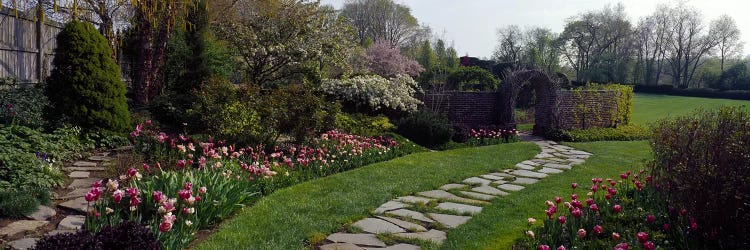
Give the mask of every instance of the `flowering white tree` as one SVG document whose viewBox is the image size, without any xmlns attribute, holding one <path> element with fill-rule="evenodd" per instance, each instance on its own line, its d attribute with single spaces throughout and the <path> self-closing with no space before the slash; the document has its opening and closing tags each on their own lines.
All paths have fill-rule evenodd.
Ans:
<svg viewBox="0 0 750 250">
<path fill-rule="evenodd" d="M 390 80 L 377 75 L 358 76 L 350 79 L 324 79 L 321 84 L 322 91 L 340 98 L 347 101 L 358 103 L 364 103 L 375 110 L 386 108 L 408 112 L 415 111 L 422 102 L 414 97 L 416 93 L 421 91 L 417 82 L 407 75 L 400 74 Z"/>
</svg>

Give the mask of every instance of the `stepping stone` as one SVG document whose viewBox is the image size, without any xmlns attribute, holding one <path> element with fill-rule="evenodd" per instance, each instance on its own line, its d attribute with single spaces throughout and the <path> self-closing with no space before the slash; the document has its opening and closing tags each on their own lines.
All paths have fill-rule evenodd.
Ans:
<svg viewBox="0 0 750 250">
<path fill-rule="evenodd" d="M 520 163 L 531 166 L 538 166 L 539 164 L 535 162 L 530 160 L 527 160 Z"/>
<path fill-rule="evenodd" d="M 45 236 L 57 235 L 60 234 L 75 233 L 78 231 L 74 230 L 60 230 L 56 229 L 46 233 Z"/>
<path fill-rule="evenodd" d="M 9 245 L 12 249 L 23 250 L 32 249 L 35 247 L 36 243 L 39 239 L 40 238 L 25 238 L 13 241 L 12 240 L 9 244 Z"/>
<path fill-rule="evenodd" d="M 68 199 L 75 198 L 84 197 L 86 193 L 87 193 L 92 189 L 88 188 L 80 188 L 76 189 L 63 196 L 57 197 L 57 199 Z"/>
<path fill-rule="evenodd" d="M 546 167 L 539 170 L 538 171 L 538 172 L 548 174 L 554 174 L 563 173 L 563 171 L 559 169 L 551 168 L 546 168 Z"/>
<path fill-rule="evenodd" d="M 414 245 L 402 243 L 400 244 L 393 245 L 385 248 L 365 248 L 365 250 L 419 250 L 422 248 L 421 247 Z"/>
<path fill-rule="evenodd" d="M 359 234 L 337 233 L 329 235 L 326 239 L 335 243 L 349 243 L 359 245 L 378 247 L 384 247 L 387 245 L 383 241 L 379 240 L 374 234 Z"/>
<path fill-rule="evenodd" d="M 413 219 L 415 220 L 424 222 L 428 223 L 432 223 L 435 221 L 425 216 L 422 213 L 406 209 L 398 209 L 400 210 L 396 210 L 387 212 L 387 214 L 399 216 Z"/>
<path fill-rule="evenodd" d="M 585 163 L 585 160 L 581 159 L 571 158 L 567 160 L 572 163 L 569 164 L 573 165 L 577 165 Z"/>
<path fill-rule="evenodd" d="M 468 216 L 461 216 L 444 214 L 434 213 L 429 213 L 428 215 L 435 220 L 449 228 L 455 228 L 467 222 L 467 221 L 472 218 Z"/>
<path fill-rule="evenodd" d="M 96 167 L 97 165 L 98 164 L 94 162 L 82 161 L 76 161 L 78 162 L 74 162 L 73 165 L 75 167 Z"/>
<path fill-rule="evenodd" d="M 468 205 L 449 202 L 443 202 L 445 203 L 440 203 L 436 208 L 438 209 L 452 211 L 457 212 L 462 214 L 466 213 L 471 214 L 476 214 L 481 213 L 482 209 L 482 207 Z"/>
<path fill-rule="evenodd" d="M 396 201 L 389 201 L 383 204 L 374 211 L 374 213 L 379 214 L 381 214 L 387 211 L 408 207 L 409 205 Z"/>
<path fill-rule="evenodd" d="M 543 165 L 546 167 L 547 167 L 559 169 L 562 169 L 569 170 L 573 168 L 569 165 L 565 165 L 552 163 L 548 163 Z"/>
<path fill-rule="evenodd" d="M 78 211 L 84 213 L 86 213 L 88 208 L 88 203 L 83 196 L 78 198 L 62 203 L 58 205 L 60 207 L 66 209 Z"/>
<path fill-rule="evenodd" d="M 66 167 L 65 170 L 70 171 L 106 171 L 106 168 L 104 167 Z"/>
<path fill-rule="evenodd" d="M 519 191 L 525 188 L 524 186 L 515 185 L 511 184 L 501 184 L 503 185 L 499 185 L 498 188 L 510 191 Z"/>
<path fill-rule="evenodd" d="M 95 182 L 101 180 L 97 178 L 88 178 L 86 179 L 75 179 L 68 187 L 69 189 L 82 188 L 91 188 L 92 184 Z"/>
<path fill-rule="evenodd" d="M 86 171 L 73 171 L 75 172 L 71 172 L 69 175 L 70 178 L 75 178 L 79 179 L 84 178 L 89 178 L 90 174 L 90 172 Z"/>
<path fill-rule="evenodd" d="M 516 180 L 511 183 L 517 184 L 521 184 L 528 185 L 533 184 L 539 181 L 538 179 L 529 178 L 525 178 L 519 177 L 520 178 L 516 178 Z"/>
<path fill-rule="evenodd" d="M 495 196 L 484 194 L 468 191 L 459 191 L 461 194 L 467 197 L 480 200 L 489 201 L 497 197 Z"/>
<path fill-rule="evenodd" d="M 120 152 L 124 151 L 128 151 L 133 150 L 134 147 L 132 145 L 130 146 L 124 146 L 113 149 L 113 151 Z"/>
<path fill-rule="evenodd" d="M 55 210 L 51 208 L 46 206 L 40 205 L 39 207 L 38 205 L 38 210 L 30 215 L 27 216 L 27 218 L 36 220 L 41 221 L 45 221 L 52 217 L 56 215 L 56 211 Z"/>
<path fill-rule="evenodd" d="M 509 181 L 503 180 L 499 180 L 492 183 L 493 184 L 497 184 L 495 185 L 504 184 L 508 182 Z"/>
<path fill-rule="evenodd" d="M 496 195 L 501 196 L 508 195 L 508 193 L 493 187 L 487 186 L 479 186 L 481 187 L 476 187 L 472 189 L 472 191 L 492 195 Z"/>
<path fill-rule="evenodd" d="M 358 246 L 350 243 L 330 243 L 332 244 L 328 244 L 320 246 L 320 250 L 364 250 L 364 248 Z M 376 249 L 380 249 L 382 248 L 378 248 Z"/>
<path fill-rule="evenodd" d="M 421 232 L 422 231 L 427 231 L 427 229 L 421 225 L 414 223 L 405 221 L 395 218 L 383 216 L 376 216 L 376 217 L 394 224 L 409 231 Z"/>
<path fill-rule="evenodd" d="M 492 175 L 502 177 L 513 177 L 515 176 L 505 173 L 499 173 L 495 172 L 497 173 L 491 173 L 488 175 Z"/>
<path fill-rule="evenodd" d="M 458 184 L 452 183 L 450 184 L 446 184 L 440 187 L 440 189 L 445 190 L 457 189 L 461 189 L 467 187 L 467 185 L 462 184 Z"/>
<path fill-rule="evenodd" d="M 434 199 L 424 198 L 425 197 L 409 196 L 405 196 L 403 197 L 399 197 L 395 199 L 397 201 L 415 204 L 421 203 L 419 204 L 426 204 L 430 202 L 430 201 L 434 201 Z"/>
<path fill-rule="evenodd" d="M 20 220 L 12 223 L 0 229 L 0 237 L 11 237 L 17 234 L 22 233 L 28 231 L 33 231 L 40 227 L 45 225 L 49 223 L 48 221 L 26 220 Z"/>
<path fill-rule="evenodd" d="M 410 239 L 415 239 L 427 241 L 431 241 L 438 244 L 442 244 L 442 243 L 446 238 L 446 233 L 442 231 L 431 229 L 433 230 L 427 231 L 429 232 L 409 233 L 404 233 L 396 234 L 393 236 L 400 237 Z"/>
<path fill-rule="evenodd" d="M 516 167 L 516 168 L 528 170 L 534 170 L 535 168 L 535 167 L 519 163 L 515 165 Z"/>
<path fill-rule="evenodd" d="M 418 195 L 433 198 L 447 200 L 464 203 L 473 204 L 490 204 L 486 202 L 470 199 L 465 198 L 454 195 L 443 190 L 430 190 L 432 191 L 427 191 L 418 193 Z"/>
<path fill-rule="evenodd" d="M 550 154 L 558 152 L 557 151 L 557 150 L 550 148 L 545 148 L 547 147 L 541 149 L 543 150 L 540 152 L 545 153 L 546 153 Z"/>
<path fill-rule="evenodd" d="M 365 218 L 353 224 L 352 225 L 361 229 L 366 232 L 375 234 L 382 233 L 392 234 L 393 233 L 402 233 L 407 231 L 389 222 L 380 219 L 372 218 Z"/>
<path fill-rule="evenodd" d="M 463 183 L 470 184 L 488 185 L 493 181 L 485 179 L 484 179 L 477 177 L 471 177 L 462 181 Z"/>
<path fill-rule="evenodd" d="M 524 177 L 528 177 L 535 178 L 539 179 L 548 177 L 548 175 L 547 174 L 535 172 L 527 170 L 514 170 L 516 171 L 512 171 L 512 174 L 517 176 Z"/>
<path fill-rule="evenodd" d="M 85 216 L 79 215 L 72 215 L 65 217 L 58 225 L 57 230 L 76 230 L 80 229 L 83 225 L 85 221 Z"/>
<path fill-rule="evenodd" d="M 568 152 L 569 154 L 578 155 L 591 155 L 593 154 L 584 151 L 576 150 L 569 150 Z"/>
<path fill-rule="evenodd" d="M 115 159 L 108 157 L 99 155 L 95 155 L 88 158 L 89 159 L 87 160 L 100 162 L 105 161 L 111 161 Z"/>
<path fill-rule="evenodd" d="M 493 180 L 502 180 L 506 177 L 502 177 L 488 174 L 486 175 L 481 175 L 482 178 L 491 180 L 495 181 Z"/>
<path fill-rule="evenodd" d="M 553 155 L 546 153 L 542 153 L 538 154 L 534 157 L 537 158 L 550 158 L 554 157 Z"/>
</svg>

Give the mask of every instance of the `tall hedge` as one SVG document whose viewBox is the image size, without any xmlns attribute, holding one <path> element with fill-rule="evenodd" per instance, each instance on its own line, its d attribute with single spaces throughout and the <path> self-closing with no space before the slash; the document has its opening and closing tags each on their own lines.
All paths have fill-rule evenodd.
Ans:
<svg viewBox="0 0 750 250">
<path fill-rule="evenodd" d="M 48 121 L 60 121 L 73 124 L 88 130 L 102 130 L 118 132 L 126 132 L 130 126 L 130 118 L 125 95 L 127 90 L 120 77 L 119 67 L 112 58 L 112 53 L 105 38 L 89 23 L 77 21 L 71 21 L 65 25 L 64 29 L 57 35 L 57 43 L 56 54 L 53 61 L 54 69 L 47 83 L 46 94 L 50 101 L 50 107 L 47 113 Z"/>
</svg>

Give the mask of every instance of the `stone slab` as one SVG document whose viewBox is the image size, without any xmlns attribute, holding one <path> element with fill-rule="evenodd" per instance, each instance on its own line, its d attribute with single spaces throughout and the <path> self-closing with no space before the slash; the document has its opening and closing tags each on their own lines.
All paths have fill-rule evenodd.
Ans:
<svg viewBox="0 0 750 250">
<path fill-rule="evenodd" d="M 404 197 L 399 197 L 395 199 L 397 201 L 415 204 L 419 203 L 422 204 L 426 204 L 432 201 L 434 201 L 434 199 L 424 198 L 425 197 L 409 196 L 402 196 Z"/>
<path fill-rule="evenodd" d="M 554 157 L 554 155 L 547 153 L 540 153 L 535 156 L 535 158 L 550 158 Z"/>
<path fill-rule="evenodd" d="M 438 244 L 442 244 L 442 243 L 446 238 L 446 233 L 442 231 L 431 229 L 433 230 L 427 231 L 429 232 L 409 233 L 405 233 L 395 234 L 395 236 L 410 239 L 415 239 L 427 241 L 431 241 Z"/>
<path fill-rule="evenodd" d="M 56 198 L 59 199 L 68 199 L 75 198 L 84 197 L 86 193 L 87 193 L 92 189 L 88 188 L 78 188 L 62 196 Z"/>
<path fill-rule="evenodd" d="M 469 198 L 487 201 L 489 201 L 497 197 L 495 196 L 475 192 L 467 191 L 459 191 L 461 194 Z"/>
<path fill-rule="evenodd" d="M 511 184 L 503 184 L 498 186 L 498 188 L 505 190 L 512 191 L 519 191 L 525 188 L 526 187 L 522 186 Z"/>
<path fill-rule="evenodd" d="M 548 177 L 548 175 L 547 174 L 535 172 L 527 170 L 514 170 L 516 171 L 512 171 L 511 174 L 522 177 L 526 177 L 535 178 L 539 179 Z"/>
<path fill-rule="evenodd" d="M 12 240 L 9 244 L 9 245 L 12 249 L 21 250 L 33 249 L 35 247 L 36 243 L 39 239 L 40 238 L 25 238 L 13 241 Z"/>
<path fill-rule="evenodd" d="M 450 184 L 446 184 L 440 187 L 440 189 L 445 190 L 457 189 L 461 189 L 467 187 L 467 185 L 462 184 L 458 184 L 452 183 Z"/>
<path fill-rule="evenodd" d="M 95 155 L 88 158 L 89 161 L 94 161 L 98 162 L 107 161 L 111 161 L 115 159 L 108 157 L 99 155 Z"/>
<path fill-rule="evenodd" d="M 573 168 L 569 165 L 559 164 L 552 163 L 548 163 L 543 165 L 546 167 L 560 169 L 562 169 L 569 170 Z"/>
<path fill-rule="evenodd" d="M 73 171 L 75 172 L 71 172 L 69 175 L 70 178 L 80 179 L 85 178 L 89 178 L 90 176 L 90 172 L 86 171 Z"/>
<path fill-rule="evenodd" d="M 443 190 L 430 190 L 432 191 L 419 192 L 418 195 L 433 198 L 447 200 L 464 203 L 471 204 L 488 204 L 487 202 L 470 199 L 457 196 L 453 194 L 447 192 Z"/>
<path fill-rule="evenodd" d="M 30 215 L 27 216 L 27 218 L 40 221 L 45 221 L 54 216 L 58 213 L 52 208 L 46 206 L 40 205 L 36 211 Z"/>
<path fill-rule="evenodd" d="M 374 234 L 357 234 L 339 233 L 335 233 L 328 236 L 326 239 L 335 243 L 349 243 L 358 245 L 378 247 L 384 247 L 387 245 L 383 241 L 379 240 Z"/>
<path fill-rule="evenodd" d="M 569 161 L 571 165 L 577 165 L 585 163 L 585 160 L 582 159 L 572 158 L 567 161 Z"/>
<path fill-rule="evenodd" d="M 471 177 L 462 181 L 462 182 L 467 184 L 484 185 L 488 185 L 493 181 L 485 179 L 477 177 Z"/>
<path fill-rule="evenodd" d="M 567 152 L 568 154 L 579 155 L 591 155 L 593 154 L 584 151 L 576 150 L 568 150 Z"/>
<path fill-rule="evenodd" d="M 84 213 L 86 213 L 88 208 L 88 203 L 85 199 L 84 197 L 80 197 L 73 200 L 67 201 L 58 205 L 58 206 L 62 208 L 67 209 L 78 211 Z"/>
<path fill-rule="evenodd" d="M 527 160 L 520 163 L 531 166 L 538 166 L 539 164 L 535 162 L 530 160 Z"/>
<path fill-rule="evenodd" d="M 471 214 L 476 214 L 481 213 L 482 209 L 482 207 L 468 205 L 449 202 L 445 202 L 443 203 L 439 203 L 437 207 L 436 208 L 438 209 L 457 212 L 462 214 L 466 213 Z"/>
<path fill-rule="evenodd" d="M 515 176 L 505 173 L 500 173 L 494 172 L 496 173 L 490 173 L 490 175 L 493 175 L 501 177 L 513 177 Z"/>
<path fill-rule="evenodd" d="M 91 188 L 92 184 L 95 182 L 101 180 L 97 178 L 88 178 L 86 179 L 74 179 L 72 183 L 68 186 L 69 189 L 82 188 Z"/>
<path fill-rule="evenodd" d="M 415 220 L 424 222 L 428 223 L 432 223 L 435 221 L 422 214 L 422 213 L 406 209 L 398 209 L 400 210 L 396 210 L 387 212 L 387 214 L 404 217 L 413 219 Z"/>
<path fill-rule="evenodd" d="M 332 243 L 328 244 L 319 246 L 320 250 L 364 250 L 365 248 L 360 247 L 356 245 L 349 243 Z M 380 249 L 382 248 L 377 248 Z"/>
<path fill-rule="evenodd" d="M 70 215 L 66 217 L 58 224 L 57 230 L 76 230 L 80 229 L 83 225 L 85 221 L 85 216 L 79 215 Z"/>
<path fill-rule="evenodd" d="M 66 167 L 65 170 L 70 171 L 106 171 L 106 168 L 104 167 Z"/>
<path fill-rule="evenodd" d="M 82 161 L 76 161 L 78 162 L 74 162 L 73 165 L 75 167 L 96 167 L 97 165 L 97 163 L 96 162 Z"/>
<path fill-rule="evenodd" d="M 449 228 L 455 228 L 467 222 L 467 221 L 472 218 L 468 216 L 461 216 L 444 214 L 434 213 L 429 213 L 428 215 L 435 220 Z"/>
<path fill-rule="evenodd" d="M 472 189 L 472 191 L 492 195 L 496 195 L 501 196 L 508 195 L 508 193 L 493 187 L 487 186 L 479 186 L 481 187 L 476 187 Z"/>
<path fill-rule="evenodd" d="M 396 201 L 388 201 L 377 208 L 374 212 L 377 214 L 381 214 L 387 211 L 408 207 L 409 205 Z"/>
<path fill-rule="evenodd" d="M 515 165 L 516 168 L 521 169 L 529 170 L 533 170 L 536 168 L 533 166 L 527 165 L 525 164 L 519 163 Z"/>
<path fill-rule="evenodd" d="M 491 184 L 496 184 L 496 185 L 508 183 L 508 181 L 504 180 L 499 180 L 494 182 Z"/>
<path fill-rule="evenodd" d="M 551 168 L 550 168 L 545 167 L 539 170 L 538 171 L 538 172 L 548 174 L 554 174 L 563 173 L 563 171 L 559 169 Z"/>
<path fill-rule="evenodd" d="M 494 181 L 500 180 L 504 180 L 505 177 L 502 177 L 494 175 L 486 174 L 487 175 L 482 175 L 479 177 L 486 179 L 488 179 Z"/>
<path fill-rule="evenodd" d="M 61 230 L 55 229 L 57 230 L 53 230 L 46 233 L 45 235 L 48 236 L 62 234 L 75 233 L 78 231 L 74 230 Z"/>
<path fill-rule="evenodd" d="M 419 232 L 426 231 L 427 231 L 427 229 L 421 225 L 414 223 L 406 221 L 405 221 L 395 218 L 384 216 L 376 216 L 376 217 L 394 224 L 409 231 Z"/>
<path fill-rule="evenodd" d="M 19 220 L 7 225 L 0 229 L 0 237 L 9 237 L 23 232 L 36 230 L 36 229 L 49 223 L 48 221 L 26 220 Z"/>
<path fill-rule="evenodd" d="M 361 229 L 366 232 L 375 234 L 382 233 L 392 234 L 393 233 L 402 233 L 406 231 L 400 227 L 387 221 L 375 218 L 366 218 L 352 224 L 352 225 Z"/>
<path fill-rule="evenodd" d="M 512 183 L 516 184 L 520 184 L 527 185 L 533 184 L 539 181 L 540 180 L 532 178 L 528 178 L 518 177 L 520 178 L 516 178 Z"/>
<path fill-rule="evenodd" d="M 365 248 L 365 250 L 419 250 L 422 248 L 421 247 L 414 245 L 403 243 L 399 244 L 398 244 L 390 246 L 383 248 Z"/>
</svg>

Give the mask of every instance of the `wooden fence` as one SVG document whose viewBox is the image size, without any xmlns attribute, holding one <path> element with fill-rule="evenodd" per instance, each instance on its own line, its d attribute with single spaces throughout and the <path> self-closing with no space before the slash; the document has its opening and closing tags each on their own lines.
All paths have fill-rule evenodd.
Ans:
<svg viewBox="0 0 750 250">
<path fill-rule="evenodd" d="M 59 23 L 47 20 L 43 21 L 37 19 L 35 13 L 17 11 L 4 7 L 0 11 L 0 78 L 12 77 L 23 83 L 38 83 L 48 76 L 52 66 L 52 60 L 54 56 L 54 50 L 56 46 L 56 36 L 62 30 L 63 25 Z M 32 12 L 37 9 L 31 9 Z"/>
</svg>

